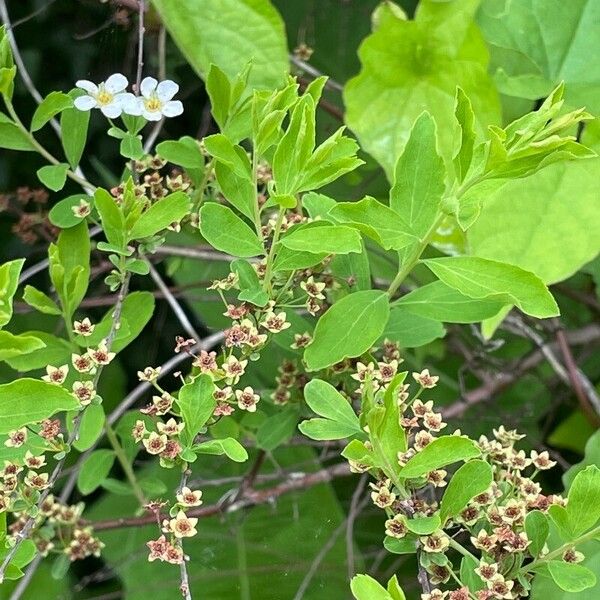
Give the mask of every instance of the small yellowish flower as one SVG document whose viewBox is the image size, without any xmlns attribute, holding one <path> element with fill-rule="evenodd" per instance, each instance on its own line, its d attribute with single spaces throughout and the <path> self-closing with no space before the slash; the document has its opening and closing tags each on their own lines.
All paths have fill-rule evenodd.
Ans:
<svg viewBox="0 0 600 600">
<path fill-rule="evenodd" d="M 82 336 L 87 337 L 91 335 L 95 329 L 95 325 L 92 324 L 89 318 L 85 317 L 82 321 L 75 321 L 73 325 L 73 329 L 74 333 Z"/>
<path fill-rule="evenodd" d="M 75 381 L 72 386 L 73 395 L 77 398 L 82 406 L 86 406 L 90 404 L 95 397 L 96 396 L 96 392 L 92 381 Z"/>
<path fill-rule="evenodd" d="M 427 368 L 418 373 L 419 372 L 413 372 L 412 375 L 416 382 L 420 384 L 424 388 L 429 389 L 434 388 L 439 380 L 439 376 L 432 376 Z"/>
<path fill-rule="evenodd" d="M 20 429 L 9 431 L 7 440 L 4 442 L 5 446 L 10 447 L 16 448 L 22 446 L 27 440 L 28 433 L 26 428 L 20 428 Z"/>
<path fill-rule="evenodd" d="M 251 412 L 256 412 L 257 404 L 260 400 L 259 395 L 255 393 L 252 387 L 248 386 L 241 390 L 236 390 L 235 394 L 239 408 L 246 411 Z"/>
<path fill-rule="evenodd" d="M 180 492 L 176 495 L 177 501 L 182 505 L 186 507 L 192 507 L 199 506 L 203 503 L 202 498 L 203 492 L 199 490 L 192 491 L 189 487 L 183 487 Z"/>
<path fill-rule="evenodd" d="M 106 341 L 104 339 L 99 345 L 97 349 L 90 348 L 88 352 L 92 360 L 98 365 L 108 365 L 112 361 L 115 356 L 115 352 L 109 352 Z"/>
<path fill-rule="evenodd" d="M 58 385 L 62 385 L 67 377 L 69 369 L 68 365 L 63 365 L 59 367 L 48 365 L 46 368 L 46 374 L 41 378 L 45 381 Z"/>
<path fill-rule="evenodd" d="M 185 422 L 178 423 L 174 418 L 170 418 L 166 423 L 158 422 L 157 427 L 159 433 L 164 434 L 168 436 L 174 436 L 179 435 L 185 426 Z"/>
<path fill-rule="evenodd" d="M 164 520 L 163 525 L 163 531 L 172 533 L 177 538 L 192 537 L 196 535 L 197 531 L 195 527 L 198 521 L 198 518 L 190 518 L 181 510 L 177 513 L 176 517 L 170 520 Z"/>
<path fill-rule="evenodd" d="M 167 436 L 163 434 L 159 434 L 155 432 L 151 432 L 148 438 L 143 440 L 143 444 L 145 448 L 148 453 L 153 455 L 157 455 L 164 451 L 167 445 L 168 440 Z"/>
</svg>

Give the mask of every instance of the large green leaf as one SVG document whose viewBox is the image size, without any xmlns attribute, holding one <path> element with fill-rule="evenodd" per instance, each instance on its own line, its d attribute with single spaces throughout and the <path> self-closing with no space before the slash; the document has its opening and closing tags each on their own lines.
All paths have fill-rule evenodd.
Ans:
<svg viewBox="0 0 600 600">
<path fill-rule="evenodd" d="M 169 32 L 188 61 L 198 74 L 205 77 L 211 64 L 215 64 L 231 78 L 243 69 L 248 62 L 253 61 L 248 83 L 255 87 L 270 87 L 282 84 L 288 68 L 287 46 L 283 21 L 269 0 L 152 0 Z"/>
<path fill-rule="evenodd" d="M 79 407 L 79 403 L 71 393 L 56 385 L 35 379 L 23 378 L 8 384 L 0 385 L 0 433 L 5 433 L 23 426 L 49 417 L 59 411 L 72 410 Z"/>
<path fill-rule="evenodd" d="M 182 433 L 182 440 L 186 445 L 190 445 L 193 441 L 195 437 L 211 416 L 216 405 L 216 401 L 213 396 L 214 386 L 211 377 L 205 374 L 201 374 L 191 383 L 184 385 L 181 389 L 177 401 L 185 427 Z"/>
<path fill-rule="evenodd" d="M 490 486 L 493 479 L 492 468 L 488 463 L 482 460 L 472 460 L 461 466 L 453 475 L 444 493 L 440 507 L 441 517 L 443 523 L 449 518 L 453 517 L 460 513 L 467 505 L 472 498 L 486 491 Z"/>
<path fill-rule="evenodd" d="M 547 95 L 559 82 L 566 82 L 566 99 L 571 106 L 585 106 L 596 113 L 600 112 L 600 63 L 589 58 L 600 53 L 600 5 L 595 0 L 518 0 L 484 0 L 477 19 L 490 49 L 491 57 L 491 70 L 499 90 L 504 94 L 536 100 Z"/>
<path fill-rule="evenodd" d="M 7 331 L 0 331 L 0 361 L 28 354 L 45 347 L 44 341 L 34 336 L 25 334 L 15 335 Z"/>
<path fill-rule="evenodd" d="M 517 181 L 507 181 L 490 193 L 482 189 L 480 193 L 485 194 L 480 216 L 468 232 L 468 239 L 472 252 L 479 256 L 517 265 L 536 274 L 548 285 L 568 278 L 600 252 L 600 212 L 597 205 L 598 199 L 597 182 L 600 175 L 600 158 L 576 163 L 563 163 L 550 166 L 528 178 Z M 507 232 L 510 232 L 510 243 L 507 243 Z M 472 194 L 478 194 L 478 189 L 474 188 Z"/>
<path fill-rule="evenodd" d="M 202 234 L 211 245 L 217 249 L 235 256 L 250 257 L 264 253 L 262 245 L 256 233 L 228 207 L 212 202 L 203 206 L 200 211 L 200 229 Z"/>
<path fill-rule="evenodd" d="M 411 126 L 423 110 L 428 110 L 437 122 L 441 155 L 450 163 L 454 149 L 454 102 L 457 84 L 463 89 L 472 102 L 477 118 L 476 126 L 481 132 L 488 124 L 499 122 L 499 108 L 496 92 L 487 73 L 487 51 L 480 34 L 473 22 L 473 16 L 479 0 L 456 0 L 452 2 L 438 2 L 425 0 L 420 2 L 414 20 L 405 20 L 391 4 L 384 4 L 377 10 L 375 31 L 362 43 L 359 52 L 362 68 L 361 73 L 347 84 L 344 95 L 347 110 L 346 119 L 349 126 L 358 136 L 364 148 L 380 162 L 391 180 L 394 166 L 409 136 Z"/>
<path fill-rule="evenodd" d="M 394 184 L 390 192 L 390 207 L 404 218 L 409 226 L 419 238 L 424 237 L 436 220 L 445 188 L 445 179 L 444 163 L 437 151 L 436 124 L 430 113 L 424 112 L 419 116 L 411 130 L 407 144 L 394 169 Z"/>
<path fill-rule="evenodd" d="M 13 313 L 13 298 L 18 286 L 20 275 L 25 259 L 18 259 L 4 263 L 0 267 L 0 328 L 9 322 Z"/>
<path fill-rule="evenodd" d="M 332 365 L 346 358 L 359 356 L 370 348 L 375 341 L 380 337 L 389 318 L 389 306 L 387 293 L 376 290 L 369 290 L 350 294 L 334 304 L 319 320 L 315 329 L 313 341 L 307 348 L 304 355 L 305 362 L 309 370 L 318 370 Z"/>
<path fill-rule="evenodd" d="M 530 272 L 513 265 L 471 256 L 453 256 L 422 261 L 447 285 L 456 289 L 463 294 L 476 299 L 488 299 L 518 306 L 525 313 L 540 318 L 552 317 L 559 314 L 558 308 L 554 299 L 539 277 Z"/>
<path fill-rule="evenodd" d="M 429 343 L 436 339 L 444 337 L 445 333 L 445 329 L 443 325 L 440 321 L 412 313 L 403 306 L 396 306 L 391 309 L 389 320 L 384 331 L 383 338 L 387 338 L 397 343 L 404 348 L 416 348 Z"/>
<path fill-rule="evenodd" d="M 450 323 L 467 323 L 478 322 L 494 316 L 504 305 L 501 301 L 477 300 L 464 295 L 441 281 L 436 281 L 411 291 L 396 302 L 396 306 L 404 308 L 415 315 Z"/>
<path fill-rule="evenodd" d="M 480 456 L 480 451 L 474 442 L 466 437 L 451 435 L 447 435 L 434 440 L 422 450 L 410 459 L 402 469 L 400 473 L 402 478 L 413 478 L 422 476 L 431 471 L 462 460 L 466 460 Z"/>
</svg>

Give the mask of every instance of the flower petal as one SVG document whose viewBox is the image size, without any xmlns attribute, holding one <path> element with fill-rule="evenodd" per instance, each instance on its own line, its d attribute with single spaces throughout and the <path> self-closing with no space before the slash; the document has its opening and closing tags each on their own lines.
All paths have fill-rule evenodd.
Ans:
<svg viewBox="0 0 600 600">
<path fill-rule="evenodd" d="M 109 76 L 105 83 L 105 88 L 109 93 L 114 94 L 124 91 L 128 87 L 128 82 L 127 78 L 123 75 L 119 73 L 116 73 L 110 76 Z"/>
<path fill-rule="evenodd" d="M 142 108 L 142 116 L 149 121 L 159 121 L 161 120 L 163 115 L 160 111 L 149 111 L 144 108 Z"/>
<path fill-rule="evenodd" d="M 118 94 L 117 100 L 120 104 L 123 111 L 127 114 L 133 116 L 140 116 L 142 113 L 142 109 L 141 105 L 143 101 L 139 98 L 130 93 Z"/>
<path fill-rule="evenodd" d="M 156 93 L 161 101 L 166 102 L 172 99 L 179 90 L 179 85 L 171 80 L 164 80 L 159 83 L 156 89 Z"/>
<path fill-rule="evenodd" d="M 122 112 L 122 106 L 117 102 L 113 102 L 111 103 L 100 107 L 101 112 L 108 118 L 116 118 L 120 116 Z"/>
<path fill-rule="evenodd" d="M 74 100 L 74 105 L 78 110 L 83 111 L 88 111 L 97 106 L 97 102 L 96 99 L 88 95 L 83 96 L 79 97 Z"/>
<path fill-rule="evenodd" d="M 165 104 L 162 108 L 162 114 L 166 117 L 174 117 L 178 116 L 182 114 L 184 109 L 182 103 L 179 101 L 170 101 Z"/>
<path fill-rule="evenodd" d="M 76 87 L 80 88 L 93 95 L 97 93 L 98 91 L 98 86 L 92 82 L 88 80 L 79 80 L 75 83 Z"/>
<path fill-rule="evenodd" d="M 142 80 L 140 87 L 140 93 L 145 97 L 149 97 L 155 90 L 158 84 L 158 82 L 155 78 L 151 77 L 147 77 Z"/>
</svg>

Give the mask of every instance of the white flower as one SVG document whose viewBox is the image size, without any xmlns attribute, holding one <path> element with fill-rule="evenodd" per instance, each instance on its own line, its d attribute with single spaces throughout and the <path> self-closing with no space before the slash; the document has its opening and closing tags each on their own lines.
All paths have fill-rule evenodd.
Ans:
<svg viewBox="0 0 600 600">
<path fill-rule="evenodd" d="M 142 80 L 140 87 L 141 96 L 133 100 L 129 99 L 124 110 L 129 114 L 137 116 L 142 116 L 149 121 L 158 121 L 164 117 L 175 117 L 183 113 L 183 105 L 179 100 L 171 100 L 179 90 L 178 84 L 170 80 L 164 80 L 159 83 L 154 77 L 147 77 Z"/>
<path fill-rule="evenodd" d="M 135 100 L 133 94 L 124 92 L 128 85 L 128 81 L 126 77 L 118 72 L 109 77 L 106 81 L 97 85 L 90 81 L 86 80 L 80 80 L 76 82 L 76 86 L 86 91 L 87 95 L 81 96 L 75 99 L 74 104 L 76 108 L 82 111 L 88 111 L 94 108 L 99 108 L 104 115 L 109 118 L 116 118 L 120 116 L 123 111 L 126 104 L 129 104 Z"/>
</svg>

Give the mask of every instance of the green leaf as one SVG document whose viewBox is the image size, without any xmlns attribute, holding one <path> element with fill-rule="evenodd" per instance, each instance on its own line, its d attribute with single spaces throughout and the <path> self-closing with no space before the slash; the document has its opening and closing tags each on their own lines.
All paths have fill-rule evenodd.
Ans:
<svg viewBox="0 0 600 600">
<path fill-rule="evenodd" d="M 565 82 L 567 104 L 571 106 L 586 106 L 591 112 L 600 112 L 600 69 L 597 64 L 590 64 L 589 57 L 595 55 L 598 49 L 597 26 L 600 10 L 597 4 L 589 1 L 561 2 L 557 0 L 540 3 L 530 0 L 523 0 L 519 2 L 496 2 L 492 0 L 484 0 L 478 15 L 478 22 L 490 49 L 492 60 L 492 71 L 496 85 L 501 93 L 535 100 L 547 96 L 558 83 Z"/>
<path fill-rule="evenodd" d="M 492 468 L 488 463 L 482 460 L 471 460 L 460 467 L 452 476 L 445 490 L 440 507 L 441 519 L 443 523 L 460 513 L 474 497 L 484 492 L 491 486 L 493 479 Z"/>
<path fill-rule="evenodd" d="M 44 341 L 34 336 L 22 334 L 16 335 L 6 331 L 0 331 L 0 362 L 15 357 L 29 354 L 34 351 L 45 347 Z"/>
<path fill-rule="evenodd" d="M 241 146 L 233 144 L 231 140 L 222 134 L 216 134 L 204 138 L 203 141 L 207 151 L 216 159 L 231 169 L 238 177 L 252 181 L 251 166 L 245 150 Z"/>
<path fill-rule="evenodd" d="M 186 5 L 186 10 L 182 12 L 180 0 L 152 0 L 171 36 L 190 64 L 199 75 L 205 76 L 213 63 L 232 79 L 252 60 L 252 67 L 249 77 L 249 87 L 269 88 L 281 85 L 288 68 L 287 46 L 283 22 L 277 11 L 268 0 L 222 0 L 216 4 L 209 0 L 197 0 Z"/>
<path fill-rule="evenodd" d="M 566 510 L 568 518 L 568 522 L 574 537 L 578 536 L 595 526 L 600 518 L 600 469 L 594 465 L 590 465 L 576 475 L 570 488 Z"/>
<path fill-rule="evenodd" d="M 334 422 L 344 430 L 352 432 L 350 435 L 362 434 L 362 430 L 357 416 L 349 401 L 345 398 L 330 384 L 317 378 L 307 383 L 304 388 L 304 397 L 306 402 L 313 412 L 322 417 Z"/>
<path fill-rule="evenodd" d="M 464 295 L 441 281 L 436 281 L 411 291 L 395 302 L 395 306 L 402 307 L 414 314 L 423 317 L 449 323 L 468 323 L 479 322 L 495 315 L 505 306 L 502 302 L 486 300 L 477 300 Z"/>
<path fill-rule="evenodd" d="M 73 169 L 79 165 L 87 139 L 88 129 L 91 111 L 81 111 L 75 108 L 68 108 L 62 112 L 60 121 L 61 127 L 61 141 L 67 160 Z M 70 94 L 73 99 L 84 93 L 82 90 L 74 90 Z"/>
<path fill-rule="evenodd" d="M 596 575 L 588 568 L 578 564 L 568 563 L 561 561 L 548 561 L 547 567 L 550 574 L 555 583 L 562 589 L 569 592 L 580 592 L 596 585 Z"/>
<path fill-rule="evenodd" d="M 190 446 L 197 435 L 212 415 L 216 405 L 216 401 L 213 396 L 214 384 L 210 376 L 206 374 L 201 374 L 191 383 L 185 385 L 181 388 L 177 401 L 185 426 L 181 434 L 182 440 L 185 446 Z"/>
<path fill-rule="evenodd" d="M 525 522 L 525 530 L 528 538 L 531 542 L 528 549 L 533 557 L 537 557 L 541 552 L 545 544 L 549 534 L 549 525 L 548 520 L 545 514 L 538 510 L 533 510 L 526 515 Z"/>
<path fill-rule="evenodd" d="M 402 306 L 396 306 L 391 308 L 389 320 L 386 326 L 382 337 L 387 338 L 398 343 L 402 348 L 414 348 L 422 346 L 445 336 L 446 331 L 443 325 L 440 321 L 414 314 Z"/>
<path fill-rule="evenodd" d="M 409 226 L 398 213 L 371 197 L 367 197 L 357 202 L 346 202 L 337 204 L 327 213 L 338 222 L 350 224 L 388 250 L 390 249 L 399 250 L 413 243 L 416 239 Z"/>
<path fill-rule="evenodd" d="M 25 372 L 37 369 L 44 368 L 48 365 L 52 365 L 57 366 L 69 363 L 73 349 L 69 342 L 46 332 L 40 331 L 28 331 L 20 335 L 32 336 L 40 340 L 44 343 L 44 347 L 22 356 L 16 356 L 9 359 L 5 359 L 11 368 L 21 372 Z"/>
<path fill-rule="evenodd" d="M 209 96 L 211 107 L 211 112 L 221 131 L 225 128 L 231 105 L 231 84 L 226 74 L 215 64 L 211 64 L 206 79 L 206 90 Z"/>
<path fill-rule="evenodd" d="M 121 316 L 121 327 L 118 331 L 113 342 L 112 351 L 118 353 L 138 337 L 153 315 L 155 304 L 154 296 L 149 291 L 136 291 L 127 295 L 122 305 Z M 96 325 L 94 332 L 90 336 L 79 339 L 80 345 L 91 346 L 98 345 L 102 339 L 107 337 L 112 326 L 114 309 L 110 308 Z"/>
<path fill-rule="evenodd" d="M 11 320 L 13 312 L 13 298 L 18 286 L 20 275 L 25 259 L 19 259 L 7 262 L 0 265 L 0 328 L 7 324 Z"/>
<path fill-rule="evenodd" d="M 225 454 L 232 460 L 236 462 L 244 462 L 249 458 L 246 450 L 238 441 L 233 438 L 225 438 L 211 440 L 198 444 L 193 447 L 194 451 L 202 454 L 221 455 Z"/>
<path fill-rule="evenodd" d="M 414 537 L 407 537 L 400 539 L 387 536 L 384 540 L 384 546 L 386 550 L 391 553 L 396 554 L 414 554 L 416 551 L 416 542 Z"/>
<path fill-rule="evenodd" d="M 79 431 L 79 437 L 72 445 L 81 452 L 87 450 L 93 446 L 99 438 L 103 430 L 106 419 L 103 404 L 90 404 L 81 415 Z M 73 422 L 68 418 L 67 425 L 70 432 L 71 430 L 69 424 Z"/>
<path fill-rule="evenodd" d="M 263 290 L 257 273 L 253 266 L 247 261 L 243 259 L 237 259 L 231 263 L 231 271 L 237 273 L 240 291 L 238 295 L 238 300 L 249 302 L 260 307 L 264 307 L 268 303 L 269 297 L 267 293 Z"/>
<path fill-rule="evenodd" d="M 0 385 L 0 433 L 5 433 L 31 423 L 50 417 L 59 411 L 72 410 L 80 407 L 79 402 L 66 390 L 58 386 L 38 380 L 27 378 L 22 378 L 11 383 Z"/>
<path fill-rule="evenodd" d="M 36 150 L 28 136 L 27 133 L 23 132 L 12 120 L 3 113 L 0 113 L 0 148 L 22 151 L 36 151 Z"/>
<path fill-rule="evenodd" d="M 507 304 L 514 304 L 525 313 L 540 318 L 557 316 L 559 311 L 553 297 L 539 277 L 517 266 L 472 256 L 455 256 L 422 260 L 445 284 L 472 298 L 493 300 Z"/>
<path fill-rule="evenodd" d="M 470 459 L 479 457 L 481 453 L 477 446 L 472 440 L 459 436 L 449 435 L 447 436 L 442 436 L 434 440 L 408 461 L 401 471 L 401 478 L 413 478 L 420 477 L 431 471 L 459 461 L 465 461 Z"/>
<path fill-rule="evenodd" d="M 156 147 L 157 154 L 169 162 L 187 169 L 202 169 L 204 165 L 204 158 L 202 154 L 197 140 L 189 136 L 184 136 L 178 140 L 169 140 L 159 143 Z"/>
<path fill-rule="evenodd" d="M 429 113 L 423 112 L 414 124 L 404 151 L 396 163 L 394 174 L 394 184 L 390 192 L 390 207 L 404 219 L 411 230 L 420 238 L 424 237 L 436 221 L 445 189 L 445 172 L 444 163 L 437 151 L 436 132 L 436 123 Z"/>
<path fill-rule="evenodd" d="M 406 600 L 406 597 L 398 582 L 396 575 L 393 575 L 388 582 L 387 586 L 387 590 L 393 600 Z"/>
<path fill-rule="evenodd" d="M 475 115 L 472 108 L 471 102 L 462 89 L 458 86 L 456 94 L 455 107 L 454 113 L 460 129 L 461 139 L 460 146 L 453 160 L 455 172 L 458 182 L 463 182 L 470 168 L 473 157 L 476 134 L 474 127 L 475 121 Z"/>
<path fill-rule="evenodd" d="M 145 156 L 141 136 L 127 132 L 120 141 L 120 154 L 125 158 L 140 160 Z"/>
<path fill-rule="evenodd" d="M 332 365 L 346 358 L 359 356 L 368 350 L 381 335 L 389 318 L 389 307 L 387 294 L 382 291 L 370 290 L 356 292 L 345 297 L 334 304 L 319 320 L 315 329 L 313 341 L 305 350 L 304 357 L 308 370 L 315 371 Z"/>
<path fill-rule="evenodd" d="M 596 208 L 597 194 L 595 186 L 600 176 L 600 158 L 578 162 L 572 162 L 552 165 L 525 179 L 499 182 L 490 190 L 483 185 L 474 187 L 469 194 L 481 200 L 481 213 L 468 232 L 468 241 L 473 254 L 486 258 L 511 263 L 536 274 L 547 284 L 559 282 L 571 276 L 600 252 L 600 212 Z M 506 237 L 498 232 L 510 232 L 510 243 L 506 243 Z"/>
<path fill-rule="evenodd" d="M 254 214 L 257 194 L 256 189 L 252 181 L 247 177 L 242 177 L 236 174 L 231 167 L 221 162 L 216 161 L 215 170 L 215 175 L 223 196 L 239 211 L 245 216 L 250 219 L 254 219 Z"/>
<path fill-rule="evenodd" d="M 113 450 L 103 449 L 92 451 L 84 461 L 80 468 L 77 480 L 77 486 L 80 492 L 84 495 L 90 494 L 103 484 L 111 470 L 116 457 Z"/>
<path fill-rule="evenodd" d="M 94 195 L 95 205 L 100 215 L 104 232 L 109 243 L 119 248 L 124 248 L 126 241 L 126 227 L 123 212 L 114 199 L 106 190 L 99 188 Z"/>
<path fill-rule="evenodd" d="M 33 132 L 38 131 L 55 116 L 68 108 L 73 107 L 73 99 L 69 95 L 62 92 L 54 91 L 44 98 L 37 108 L 32 118 L 30 129 Z"/>
<path fill-rule="evenodd" d="M 325 253 L 328 254 L 345 254 L 353 252 L 357 253 L 362 251 L 362 247 L 360 235 L 355 229 L 340 225 L 323 225 L 319 224 L 318 226 L 305 226 L 301 228 L 292 228 L 291 232 L 283 237 L 280 241 L 280 244 L 291 250 L 307 252 L 317 254 Z"/>
<path fill-rule="evenodd" d="M 149 209 L 145 211 L 135 223 L 129 233 L 129 239 L 142 239 L 153 235 L 165 229 L 175 222 L 178 222 L 187 215 L 190 209 L 190 200 L 186 193 L 180 191 L 171 194 L 159 200 L 151 205 Z"/>
<path fill-rule="evenodd" d="M 249 257 L 260 255 L 264 253 L 262 245 L 256 233 L 228 207 L 212 202 L 203 205 L 200 211 L 200 230 L 205 239 L 215 248 L 234 256 Z"/>
<path fill-rule="evenodd" d="M 72 227 L 85 220 L 85 217 L 78 216 L 74 213 L 73 208 L 79 205 L 82 200 L 92 204 L 93 198 L 84 194 L 76 194 L 67 197 L 55 204 L 51 209 L 48 216 L 52 224 L 63 229 Z"/>
<path fill-rule="evenodd" d="M 65 163 L 61 163 L 56 165 L 48 165 L 40 168 L 37 172 L 38 179 L 49 189 L 55 191 L 60 191 L 64 186 L 66 182 L 67 172 L 69 168 L 69 165 Z"/>
<path fill-rule="evenodd" d="M 335 440 L 344 439 L 356 434 L 356 430 L 342 423 L 337 422 L 322 418 L 313 418 L 299 423 L 298 428 L 302 434 L 314 440 L 324 441 L 325 440 Z"/>
<path fill-rule="evenodd" d="M 351 590 L 356 600 L 393 600 L 392 596 L 388 593 L 386 589 L 370 576 L 365 574 L 366 575 L 357 575 L 351 579 Z"/>
<path fill-rule="evenodd" d="M 379 7 L 373 33 L 364 40 L 358 50 L 362 68 L 359 75 L 348 82 L 343 90 L 347 124 L 358 137 L 363 148 L 374 156 L 384 168 L 389 179 L 393 179 L 394 167 L 409 137 L 411 127 L 419 115 L 426 109 L 437 122 L 439 150 L 449 165 L 455 150 L 455 127 L 454 110 L 456 87 L 460 86 L 471 100 L 477 120 L 476 127 L 479 131 L 500 120 L 499 105 L 496 91 L 487 72 L 487 51 L 473 22 L 478 3 L 471 0 L 456 0 L 452 2 L 420 2 L 417 8 L 414 20 L 408 20 L 394 3 L 386 3 Z"/>
<path fill-rule="evenodd" d="M 290 439 L 295 432 L 298 420 L 298 410 L 294 407 L 286 407 L 265 420 L 256 432 L 256 441 L 259 448 L 270 452 Z"/>
<path fill-rule="evenodd" d="M 412 532 L 418 535 L 428 535 L 439 529 L 441 525 L 440 514 L 435 514 L 428 517 L 418 517 L 407 520 L 407 528 Z"/>
</svg>

